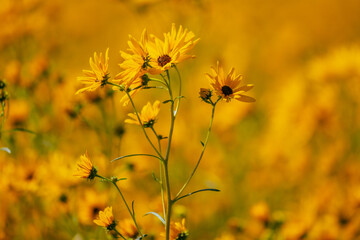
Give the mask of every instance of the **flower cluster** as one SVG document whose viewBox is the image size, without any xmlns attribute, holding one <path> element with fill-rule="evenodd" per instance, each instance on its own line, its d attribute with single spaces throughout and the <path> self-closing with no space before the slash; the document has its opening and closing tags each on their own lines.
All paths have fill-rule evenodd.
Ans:
<svg viewBox="0 0 360 240">
<path fill-rule="evenodd" d="M 115 85 L 114 90 L 128 91 L 132 97 L 142 88 L 147 86 L 149 79 L 148 74 L 156 75 L 160 74 L 169 69 L 173 66 L 187 59 L 196 57 L 187 53 L 197 44 L 200 39 L 196 39 L 194 34 L 181 26 L 177 30 L 174 23 L 170 32 L 165 34 L 163 40 L 153 35 L 149 36 L 145 28 L 139 41 L 130 35 L 128 43 L 129 48 L 127 52 L 120 51 L 123 61 L 119 65 L 123 70 L 111 80 L 108 71 L 108 48 L 106 51 L 105 56 L 94 54 L 94 59 L 90 58 L 90 65 L 93 70 L 83 70 L 86 76 L 77 78 L 81 83 L 89 86 L 80 89 L 76 93 L 81 93 L 87 91 L 93 91 L 109 83 Z M 126 94 L 122 100 L 126 105 L 128 102 L 128 96 Z"/>
<path fill-rule="evenodd" d="M 189 52 L 198 42 L 194 34 L 181 26 L 176 30 L 174 23 L 170 32 L 164 34 L 164 38 L 160 39 L 153 35 L 149 36 L 146 30 L 143 31 L 139 41 L 130 35 L 128 43 L 129 50 L 120 52 L 123 60 L 119 65 L 124 70 L 111 79 L 108 70 L 108 48 L 105 55 L 94 53 L 94 59 L 90 58 L 91 71 L 83 70 L 87 77 L 78 77 L 80 81 L 88 86 L 79 90 L 77 93 L 94 90 L 107 84 L 112 86 L 115 91 L 126 92 L 122 100 L 126 104 L 131 101 L 134 112 L 129 113 L 125 123 L 133 124 L 141 126 L 144 135 L 156 154 L 132 154 L 119 157 L 112 161 L 135 156 L 148 156 L 156 158 L 160 161 L 159 178 L 153 174 L 154 180 L 160 185 L 163 210 L 163 216 L 154 212 L 150 212 L 160 219 L 165 226 L 165 240 L 185 240 L 189 234 L 185 226 L 185 218 L 180 222 L 173 222 L 171 218 L 172 207 L 178 200 L 203 191 L 220 191 L 217 189 L 209 188 L 196 191 L 192 193 L 183 195 L 183 192 L 188 185 L 196 171 L 201 161 L 208 142 L 216 106 L 221 99 L 227 102 L 234 99 L 244 102 L 255 102 L 253 98 L 243 94 L 253 88 L 253 84 L 241 85 L 242 75 L 234 75 L 234 68 L 226 75 L 218 61 L 217 68 L 212 68 L 212 73 L 206 75 L 210 81 L 210 88 L 201 88 L 199 93 L 202 100 L 207 103 L 212 105 L 212 112 L 209 129 L 205 140 L 202 144 L 202 150 L 195 167 L 175 197 L 172 197 L 168 162 L 170 161 L 170 155 L 175 119 L 180 106 L 181 94 L 181 75 L 176 65 L 186 59 L 195 58 Z M 122 229 L 118 232 L 116 228 L 117 224 L 114 219 L 111 207 L 100 212 L 98 217 L 94 222 L 110 231 L 116 232 L 114 236 L 123 238 L 128 237 L 133 239 L 137 237 L 144 238 L 147 234 L 142 234 L 135 217 L 133 206 L 131 210 L 117 184 L 121 179 L 115 177 L 109 178 L 98 175 L 88 156 L 83 155 L 78 163 L 78 172 L 76 176 L 89 179 L 97 177 L 114 185 L 118 191 L 132 219 L 121 221 Z M 157 133 L 154 125 L 158 119 L 161 102 L 157 99 L 154 103 L 148 102 L 139 113 L 132 97 L 141 89 L 150 89 L 159 88 L 168 91 L 168 99 L 161 103 L 170 104 L 170 124 L 169 135 L 165 137 Z M 174 87 L 172 83 L 170 71 L 171 67 L 175 69 L 178 75 L 178 95 L 175 95 Z M 162 153 L 161 140 L 167 139 L 167 146 L 166 153 Z M 152 141 L 149 131 L 153 134 L 158 143 L 158 147 Z M 162 78 L 151 77 L 149 75 L 158 75 Z M 212 96 L 218 96 L 214 101 Z"/>
</svg>

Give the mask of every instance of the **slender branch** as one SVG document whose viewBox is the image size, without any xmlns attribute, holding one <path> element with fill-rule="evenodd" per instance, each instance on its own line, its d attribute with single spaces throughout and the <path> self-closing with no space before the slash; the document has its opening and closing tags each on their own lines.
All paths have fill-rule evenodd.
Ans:
<svg viewBox="0 0 360 240">
<path fill-rule="evenodd" d="M 171 198 L 170 186 L 168 166 L 168 161 L 165 161 L 163 162 L 164 166 L 165 177 L 167 196 L 167 203 L 166 222 L 165 226 L 166 236 L 166 240 L 169 240 L 170 233 L 170 229 L 171 215 L 173 202 Z"/>
<path fill-rule="evenodd" d="M 132 105 L 138 120 L 141 126 L 145 136 L 152 147 L 158 155 L 162 161 L 164 160 L 162 156 L 155 146 L 154 145 L 150 139 L 147 133 L 146 132 L 146 131 L 140 118 L 138 111 L 137 111 L 134 103 L 130 95 L 127 91 L 125 91 Z"/>
<path fill-rule="evenodd" d="M 208 142 L 212 127 L 215 111 L 215 109 L 216 105 L 220 98 L 216 102 L 212 104 L 213 108 L 212 109 L 212 113 L 210 123 L 205 141 L 203 145 L 203 148 L 199 158 L 195 167 L 189 177 L 185 183 L 179 191 L 176 196 L 175 199 L 179 197 L 191 180 L 195 173 L 201 161 L 205 151 Z"/>
<path fill-rule="evenodd" d="M 159 162 L 160 166 L 159 164 L 159 175 L 160 179 L 159 179 L 160 181 L 161 195 L 163 211 L 163 217 L 166 218 L 166 214 L 165 201 L 165 196 L 164 189 L 163 176 L 164 172 L 163 167 L 163 162 Z"/>
<path fill-rule="evenodd" d="M 138 226 L 134 215 L 136 214 L 132 211 L 131 210 L 121 191 L 117 185 L 116 182 L 115 182 L 110 179 L 96 174 L 96 177 L 98 177 L 111 183 L 115 186 L 121 197 L 129 213 L 130 214 L 137 229 L 137 230 L 142 237 L 144 235 L 141 232 L 139 227 Z"/>
<path fill-rule="evenodd" d="M 182 196 L 180 197 L 178 197 L 173 200 L 174 202 L 174 203 L 183 198 L 193 195 L 193 194 L 205 191 L 213 191 L 218 192 L 221 190 L 215 189 L 200 189 L 202 190 L 198 190 Z"/>
<path fill-rule="evenodd" d="M 111 162 L 112 162 L 122 159 L 130 157 L 141 156 L 147 156 L 156 158 L 160 160 L 161 160 L 160 158 L 154 155 L 148 154 L 129 154 L 131 155 L 127 155 L 116 158 L 110 161 Z"/>
<path fill-rule="evenodd" d="M 177 103 L 175 112 L 175 116 L 177 115 L 180 104 L 181 99 L 180 97 L 182 93 L 182 79 L 179 71 L 176 65 L 175 64 L 173 65 L 178 75 L 179 81 L 179 92 L 178 94 L 179 98 L 177 99 Z"/>
<path fill-rule="evenodd" d="M 162 205 L 163 209 L 163 213 L 164 219 L 166 215 L 165 202 L 164 190 L 163 177 L 163 166 L 161 161 L 160 162 L 159 169 L 159 173 L 160 181 L 159 182 L 161 190 Z M 161 140 L 159 136 L 155 130 L 153 126 L 151 126 L 151 128 L 154 134 L 158 140 L 159 150 L 162 155 L 161 146 Z"/>
<path fill-rule="evenodd" d="M 166 90 L 168 86 L 167 83 L 166 83 L 163 81 L 159 79 L 154 78 L 150 78 L 149 77 L 150 81 L 158 82 L 164 85 L 165 87 L 166 85 Z"/>
<path fill-rule="evenodd" d="M 118 233 L 118 229 L 117 231 L 115 227 L 114 230 L 122 239 L 126 240 L 126 239 L 119 231 Z"/>
<path fill-rule="evenodd" d="M 153 126 L 150 127 L 150 128 L 153 132 L 158 141 L 159 151 L 161 154 L 161 141 L 160 143 L 161 139 L 160 140 L 159 136 L 155 130 Z"/>
<path fill-rule="evenodd" d="M 174 109 L 174 101 L 171 88 L 170 79 L 170 75 L 168 70 L 166 70 L 166 72 L 169 84 L 169 93 L 171 101 L 171 104 L 170 108 L 171 116 L 170 131 L 169 131 L 167 148 L 165 158 L 163 163 L 165 176 L 165 181 L 167 197 L 167 202 L 166 223 L 165 227 L 166 235 L 166 240 L 169 240 L 170 233 L 170 229 L 171 213 L 173 202 L 171 198 L 170 180 L 169 177 L 168 164 L 170 153 L 172 139 L 174 127 L 175 120 Z"/>
</svg>

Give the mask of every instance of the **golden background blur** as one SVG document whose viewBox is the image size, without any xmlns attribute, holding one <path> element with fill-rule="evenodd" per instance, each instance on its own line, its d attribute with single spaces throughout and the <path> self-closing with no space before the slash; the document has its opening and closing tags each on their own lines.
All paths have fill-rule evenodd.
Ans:
<svg viewBox="0 0 360 240">
<path fill-rule="evenodd" d="M 195 163 L 207 128 L 211 109 L 198 98 L 199 89 L 209 85 L 204 75 L 219 59 L 227 70 L 235 66 L 236 72 L 244 75 L 244 82 L 256 84 L 250 94 L 258 100 L 253 104 L 235 102 L 218 104 L 213 130 L 205 156 L 188 190 L 210 187 L 221 189 L 219 193 L 205 192 L 182 200 L 174 211 L 174 219 L 186 217 L 191 239 L 282 239 L 286 240 L 309 239 L 329 240 L 336 239 L 360 239 L 360 0 L 249 1 L 181 0 L 76 0 L 0 0 L 0 78 L 6 81 L 9 98 L 6 109 L 7 115 L 1 134 L 0 147 L 9 147 L 11 154 L 0 150 L 0 239 L 112 239 L 92 222 L 98 211 L 111 204 L 119 220 L 127 214 L 115 191 L 107 183 L 82 181 L 73 176 L 79 156 L 87 150 L 93 162 L 103 174 L 129 178 L 119 183 L 129 201 L 134 200 L 138 219 L 146 232 L 158 239 L 163 226 L 151 216 L 142 217 L 147 211 L 162 211 L 158 188 L 151 175 L 159 165 L 150 158 L 138 158 L 110 163 L 110 160 L 125 154 L 151 152 L 138 127 L 122 123 L 131 109 L 120 104 L 121 95 L 102 88 L 93 94 L 74 95 L 79 86 L 76 80 L 88 66 L 88 59 L 95 52 L 104 52 L 109 46 L 110 72 L 114 75 L 119 72 L 120 50 L 126 50 L 129 33 L 139 40 L 143 28 L 158 36 L 170 30 L 172 23 L 184 26 L 201 39 L 192 52 L 198 57 L 178 65 L 182 75 L 185 95 L 175 130 L 171 163 L 171 182 L 177 190 L 186 179 Z M 162 92 L 153 91 L 136 95 L 135 101 L 140 106 L 155 99 L 167 100 Z M 166 134 L 168 123 L 166 105 L 163 105 L 158 124 L 160 134 Z"/>
</svg>

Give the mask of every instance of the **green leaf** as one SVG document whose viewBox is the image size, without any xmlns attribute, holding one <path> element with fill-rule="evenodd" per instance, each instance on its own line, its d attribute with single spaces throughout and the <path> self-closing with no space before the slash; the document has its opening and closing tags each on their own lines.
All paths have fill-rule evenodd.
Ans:
<svg viewBox="0 0 360 240">
<path fill-rule="evenodd" d="M 170 100 L 166 100 L 161 103 L 165 104 L 169 102 L 173 102 L 173 100 L 169 99 Z"/>
<path fill-rule="evenodd" d="M 204 148 L 205 145 L 201 140 L 200 142 Z"/>
<path fill-rule="evenodd" d="M 13 128 L 15 129 L 11 129 L 10 131 L 13 131 L 26 132 L 31 134 L 35 134 L 36 136 L 37 133 L 27 129 L 23 128 Z"/>
<path fill-rule="evenodd" d="M 165 225 L 167 223 L 165 221 L 158 213 L 154 212 L 149 212 L 144 215 L 145 216 L 150 215 L 151 214 L 155 216 Z"/>
<path fill-rule="evenodd" d="M 4 151 L 10 154 L 11 154 L 11 150 L 10 149 L 6 147 L 2 147 L 1 149 L 0 147 L 0 151 Z"/>
<path fill-rule="evenodd" d="M 134 203 L 134 199 L 132 202 L 132 214 L 135 219 Z"/>
<path fill-rule="evenodd" d="M 159 159 L 159 157 L 149 154 L 129 154 L 131 155 L 127 155 L 116 158 L 110 161 L 111 162 L 112 162 L 122 159 L 129 157 L 140 156 L 146 156 L 153 157 Z"/>
<path fill-rule="evenodd" d="M 199 192 L 208 191 L 213 191 L 218 192 L 221 190 L 217 189 L 209 188 L 207 189 L 201 189 L 188 194 L 182 196 L 177 198 L 174 200 L 175 202 L 181 199 L 192 195 Z"/>
</svg>

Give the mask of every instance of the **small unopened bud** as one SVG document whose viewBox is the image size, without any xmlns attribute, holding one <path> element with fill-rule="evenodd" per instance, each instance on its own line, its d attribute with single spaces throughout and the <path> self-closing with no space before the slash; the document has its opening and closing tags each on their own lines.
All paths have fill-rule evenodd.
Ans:
<svg viewBox="0 0 360 240">
<path fill-rule="evenodd" d="M 212 93 L 210 89 L 204 88 L 200 88 L 200 92 L 199 93 L 200 97 L 203 101 L 207 103 L 211 103 L 211 99 Z"/>
<path fill-rule="evenodd" d="M 143 86 L 147 86 L 148 83 L 150 79 L 147 74 L 145 74 L 141 76 L 142 81 L 141 84 Z"/>
</svg>

